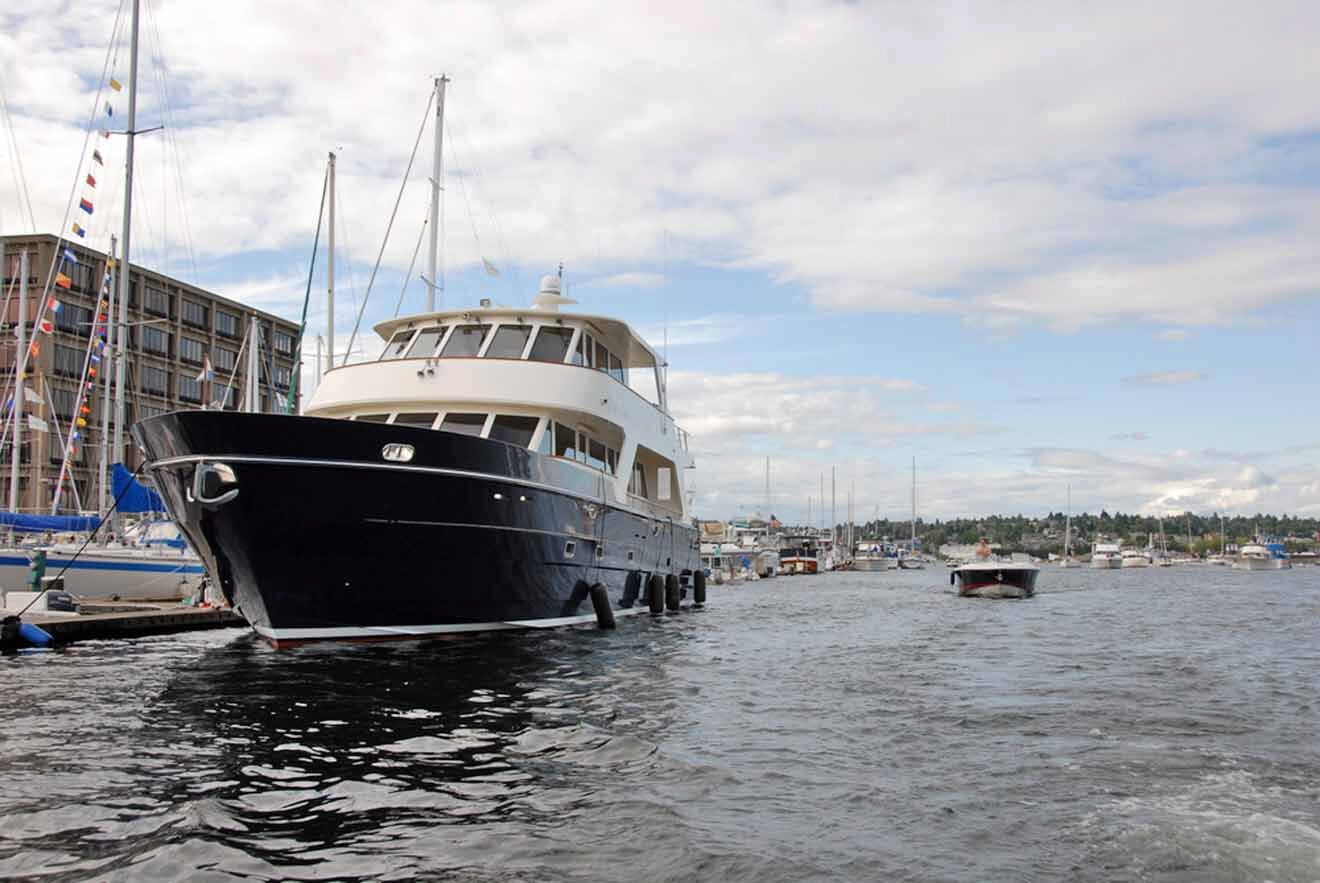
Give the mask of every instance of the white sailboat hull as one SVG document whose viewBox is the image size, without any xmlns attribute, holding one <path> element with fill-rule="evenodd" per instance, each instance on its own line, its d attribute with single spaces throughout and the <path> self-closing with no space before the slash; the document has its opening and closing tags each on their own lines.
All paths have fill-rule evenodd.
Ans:
<svg viewBox="0 0 1320 883">
<path fill-rule="evenodd" d="M 178 600 L 196 591 L 205 570 L 197 557 L 174 550 L 136 549 L 110 550 L 86 550 L 74 560 L 73 551 L 50 549 L 47 554 L 46 577 L 54 577 L 64 571 L 64 590 L 80 598 L 108 600 L 140 600 L 155 601 Z M 26 589 L 29 570 L 28 550 L 11 548 L 0 550 L 0 586 L 7 590 Z"/>
</svg>

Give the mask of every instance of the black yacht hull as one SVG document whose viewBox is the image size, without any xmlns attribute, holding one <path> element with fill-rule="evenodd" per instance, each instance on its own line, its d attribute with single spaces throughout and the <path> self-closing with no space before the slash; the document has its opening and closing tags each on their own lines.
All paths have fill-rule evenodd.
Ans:
<svg viewBox="0 0 1320 883">
<path fill-rule="evenodd" d="M 211 579 L 260 635 L 277 645 L 316 640 L 409 638 L 450 633 L 563 625 L 596 621 L 589 586 L 604 584 L 617 616 L 648 610 L 647 581 L 652 574 L 677 575 L 685 586 L 698 564 L 697 530 L 670 518 L 604 503 L 605 475 L 497 441 L 425 429 L 308 417 L 199 411 L 172 413 L 136 424 L 133 433 L 149 458 L 148 470 L 174 518 L 204 561 Z M 198 463 L 225 464 L 236 479 L 209 503 L 194 484 Z M 406 463 L 384 459 L 389 445 L 410 445 L 414 452 Z"/>
<path fill-rule="evenodd" d="M 1032 597 L 1035 593 L 1035 585 L 1039 570 L 1033 567 L 1015 566 L 1009 562 L 999 566 L 982 566 L 958 568 L 951 573 L 950 582 L 958 587 L 959 595 L 963 597 L 1002 598 L 1019 599 Z"/>
</svg>

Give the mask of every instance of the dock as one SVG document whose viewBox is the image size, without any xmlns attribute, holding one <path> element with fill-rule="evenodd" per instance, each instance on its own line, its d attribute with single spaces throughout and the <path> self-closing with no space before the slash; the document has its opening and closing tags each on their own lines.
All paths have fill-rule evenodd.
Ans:
<svg viewBox="0 0 1320 883">
<path fill-rule="evenodd" d="M 194 631 L 246 626 L 245 620 L 231 609 L 189 607 L 181 605 L 137 605 L 127 609 L 128 605 L 116 605 L 101 612 L 96 605 L 85 605 L 78 615 L 58 615 L 45 612 L 25 614 L 24 620 L 38 626 L 51 635 L 57 645 L 88 640 L 121 639 Z"/>
</svg>

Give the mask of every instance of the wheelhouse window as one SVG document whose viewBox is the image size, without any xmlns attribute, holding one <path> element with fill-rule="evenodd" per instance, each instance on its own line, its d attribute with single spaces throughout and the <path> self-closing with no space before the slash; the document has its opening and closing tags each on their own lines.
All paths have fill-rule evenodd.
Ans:
<svg viewBox="0 0 1320 883">
<path fill-rule="evenodd" d="M 632 474 L 629 482 L 628 493 L 635 496 L 644 498 L 648 497 L 645 471 L 641 463 L 635 463 Z"/>
<path fill-rule="evenodd" d="M 593 438 L 588 438 L 586 447 L 587 453 L 586 463 L 590 466 L 602 471 L 607 471 L 606 447 L 603 443 Z"/>
<path fill-rule="evenodd" d="M 441 357 L 473 357 L 477 355 L 491 327 L 490 325 L 461 325 L 454 327 L 441 353 Z"/>
<path fill-rule="evenodd" d="M 578 459 L 577 446 L 577 432 L 571 427 L 556 423 L 554 427 L 554 456 L 574 460 Z"/>
<path fill-rule="evenodd" d="M 381 360 L 389 360 L 403 358 L 414 333 L 412 329 L 396 332 L 389 340 L 381 356 Z"/>
<path fill-rule="evenodd" d="M 598 340 L 595 341 L 595 359 L 593 367 L 601 371 L 608 371 L 610 354 L 606 347 Z"/>
<path fill-rule="evenodd" d="M 503 415 L 498 415 L 494 417 L 489 435 L 490 439 L 504 442 L 526 448 L 530 443 L 539 422 L 539 418 L 523 416 Z"/>
<path fill-rule="evenodd" d="M 404 412 L 396 414 L 392 424 L 397 425 L 403 425 L 428 429 L 432 427 L 439 412 Z"/>
<path fill-rule="evenodd" d="M 480 436 L 486 420 L 486 414 L 474 413 L 462 413 L 452 412 L 446 414 L 440 425 L 439 430 L 474 436 Z"/>
<path fill-rule="evenodd" d="M 415 341 L 407 352 L 407 358 L 429 358 L 433 356 L 438 345 L 445 332 L 445 328 L 441 326 L 424 329 L 418 334 Z"/>
<path fill-rule="evenodd" d="M 380 423 L 384 423 L 388 422 L 390 414 L 371 414 L 367 415 L 360 415 L 355 419 L 359 422 Z"/>
<path fill-rule="evenodd" d="M 564 328 L 545 326 L 541 326 L 533 343 L 529 356 L 529 360 L 557 363 L 563 362 L 572 338 L 573 332 L 572 328 Z"/>
<path fill-rule="evenodd" d="M 611 354 L 609 358 L 609 372 L 612 377 L 625 385 L 628 383 L 626 371 L 620 358 Z"/>
<path fill-rule="evenodd" d="M 486 358 L 520 359 L 532 330 L 530 326 L 522 325 L 503 325 L 498 328 L 485 354 Z"/>
</svg>

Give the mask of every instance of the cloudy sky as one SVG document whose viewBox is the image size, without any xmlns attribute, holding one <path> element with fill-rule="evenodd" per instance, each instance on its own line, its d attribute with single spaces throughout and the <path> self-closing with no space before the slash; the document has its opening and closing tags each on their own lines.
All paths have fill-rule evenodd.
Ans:
<svg viewBox="0 0 1320 883">
<path fill-rule="evenodd" d="M 1320 312 L 1320 8 L 1308 3 L 782 3 L 394 2 L 389 4 L 145 1 L 139 127 L 167 127 L 139 139 L 135 256 L 148 265 L 295 319 L 301 306 L 327 150 L 340 152 L 340 351 L 354 304 L 361 302 L 436 73 L 448 73 L 445 226 L 446 304 L 530 302 L 537 278 L 561 261 L 582 309 L 621 316 L 669 349 L 672 407 L 696 439 L 698 512 L 712 518 L 763 509 L 765 458 L 770 457 L 775 514 L 800 520 L 821 476 L 836 467 L 841 495 L 855 485 L 859 515 L 906 513 L 911 457 L 918 458 L 921 512 L 929 516 L 1061 510 L 1070 484 L 1075 510 L 1320 513 L 1320 418 L 1314 408 Z M 127 54 L 116 0 L 84 0 L 0 13 L 0 75 L 9 123 L 0 142 L 0 229 L 59 232 L 93 146 L 105 155 L 89 243 L 104 248 L 119 213 L 123 139 L 84 141 L 89 124 L 122 126 L 124 93 L 98 92 L 104 68 L 126 81 Z M 366 322 L 422 307 L 422 285 L 405 277 L 427 207 L 428 133 L 366 309 Z M 326 327 L 318 268 L 311 327 Z M 479 272 L 481 256 L 501 268 L 497 279 Z"/>
</svg>

